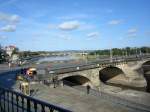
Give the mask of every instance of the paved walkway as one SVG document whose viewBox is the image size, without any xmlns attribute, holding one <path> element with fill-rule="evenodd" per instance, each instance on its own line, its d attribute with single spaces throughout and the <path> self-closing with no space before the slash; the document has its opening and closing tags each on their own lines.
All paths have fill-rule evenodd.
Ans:
<svg viewBox="0 0 150 112">
<path fill-rule="evenodd" d="M 137 112 L 136 110 L 132 110 L 124 106 L 113 103 L 107 100 L 102 99 L 94 96 L 88 95 L 87 94 L 72 88 L 64 86 L 65 87 L 58 87 L 56 88 L 50 87 L 43 85 L 39 84 L 41 85 L 33 85 L 32 87 L 39 90 L 34 97 L 52 103 L 63 107 L 74 111 L 77 112 Z"/>
<path fill-rule="evenodd" d="M 128 89 L 122 89 L 118 87 L 111 86 L 105 85 L 103 85 L 103 88 L 101 88 L 102 91 L 106 93 L 113 94 L 111 95 L 116 96 L 127 100 L 130 101 L 141 104 L 145 105 L 149 107 L 150 107 L 150 93 L 139 91 Z"/>
</svg>

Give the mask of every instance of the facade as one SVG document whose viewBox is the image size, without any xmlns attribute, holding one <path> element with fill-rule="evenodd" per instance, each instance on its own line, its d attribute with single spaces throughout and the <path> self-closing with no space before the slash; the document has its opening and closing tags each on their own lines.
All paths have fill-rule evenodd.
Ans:
<svg viewBox="0 0 150 112">
<path fill-rule="evenodd" d="M 10 46 L 6 46 L 5 49 L 6 53 L 11 57 L 14 49 L 17 47 L 13 45 L 8 45 Z"/>
</svg>

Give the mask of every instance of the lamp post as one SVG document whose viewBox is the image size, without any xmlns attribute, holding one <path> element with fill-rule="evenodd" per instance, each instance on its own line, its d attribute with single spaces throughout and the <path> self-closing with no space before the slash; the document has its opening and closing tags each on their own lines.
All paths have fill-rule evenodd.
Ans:
<svg viewBox="0 0 150 112">
<path fill-rule="evenodd" d="M 142 56 L 142 53 L 140 48 L 140 56 Z"/>
<path fill-rule="evenodd" d="M 110 47 L 110 62 L 112 62 L 112 49 Z"/>
<path fill-rule="evenodd" d="M 112 59 L 112 42 L 110 38 L 110 62 L 114 61 Z"/>
<path fill-rule="evenodd" d="M 128 55 L 127 48 L 125 52 L 126 52 L 126 58 Z"/>
<path fill-rule="evenodd" d="M 135 47 L 135 51 L 136 57 L 138 55 L 137 48 L 138 47 Z"/>
</svg>

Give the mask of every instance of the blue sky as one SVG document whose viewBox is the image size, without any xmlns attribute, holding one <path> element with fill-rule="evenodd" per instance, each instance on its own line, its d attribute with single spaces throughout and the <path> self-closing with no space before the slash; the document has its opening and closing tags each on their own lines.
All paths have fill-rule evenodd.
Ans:
<svg viewBox="0 0 150 112">
<path fill-rule="evenodd" d="M 60 50 L 84 50 L 91 49 L 89 50 L 110 48 L 118 47 L 120 48 L 128 46 L 135 47 L 146 46 L 150 46 L 150 0 L 0 0 L 0 42 L 3 46 L 10 45 L 16 45 L 21 50 L 45 50 L 49 51 Z"/>
</svg>

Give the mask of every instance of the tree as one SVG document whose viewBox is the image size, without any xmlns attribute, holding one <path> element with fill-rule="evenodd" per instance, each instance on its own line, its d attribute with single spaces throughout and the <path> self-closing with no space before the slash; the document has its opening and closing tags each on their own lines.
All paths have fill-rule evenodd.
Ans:
<svg viewBox="0 0 150 112">
<path fill-rule="evenodd" d="M 150 48 L 148 47 L 142 47 L 141 50 L 142 53 L 150 53 Z"/>
<path fill-rule="evenodd" d="M 0 63 L 4 63 L 2 62 L 6 61 L 6 52 L 3 50 L 1 44 L 0 46 Z"/>
<path fill-rule="evenodd" d="M 16 49 L 15 47 L 12 53 L 12 56 L 14 54 L 18 54 L 19 52 L 19 48 L 16 47 Z"/>
<path fill-rule="evenodd" d="M 124 48 L 121 48 L 123 49 L 117 48 L 113 48 L 112 50 L 113 56 L 125 56 L 129 55 L 127 56 L 132 55 L 137 55 L 143 53 L 143 54 L 148 53 L 150 53 L 150 47 L 143 47 L 139 48 L 135 47 L 130 48 L 132 47 L 128 47 Z M 109 56 L 110 54 L 110 50 L 106 49 L 107 50 L 98 50 L 90 52 L 89 55 L 96 55 L 94 54 L 105 56 Z"/>
</svg>

